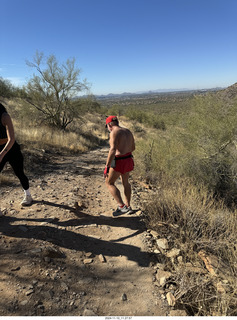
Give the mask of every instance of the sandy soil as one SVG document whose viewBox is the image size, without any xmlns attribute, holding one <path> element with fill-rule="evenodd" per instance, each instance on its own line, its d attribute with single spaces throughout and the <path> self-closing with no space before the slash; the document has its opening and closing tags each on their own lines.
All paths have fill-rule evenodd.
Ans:
<svg viewBox="0 0 237 320">
<path fill-rule="evenodd" d="M 109 194 L 104 183 L 103 172 L 108 149 L 104 147 L 78 156 L 65 156 L 53 154 L 48 155 L 49 160 L 41 168 L 44 175 L 33 178 L 31 175 L 31 191 L 34 201 L 32 206 L 23 208 L 20 204 L 23 194 L 17 179 L 13 177 L 14 185 L 8 186 L 1 186 L 1 208 L 6 216 L 0 218 L 0 316 L 33 316 L 37 315 L 54 316 L 88 316 L 92 315 L 103 316 L 167 316 L 167 308 L 163 303 L 153 283 L 154 272 L 146 240 L 146 229 L 138 212 L 114 218 L 111 214 L 116 207 L 116 203 Z M 136 188 L 133 184 L 134 196 L 132 207 L 139 209 L 139 197 L 136 193 Z M 5 172 L 10 174 L 10 170 L 6 167 Z M 118 186 L 122 188 L 119 181 Z"/>
</svg>

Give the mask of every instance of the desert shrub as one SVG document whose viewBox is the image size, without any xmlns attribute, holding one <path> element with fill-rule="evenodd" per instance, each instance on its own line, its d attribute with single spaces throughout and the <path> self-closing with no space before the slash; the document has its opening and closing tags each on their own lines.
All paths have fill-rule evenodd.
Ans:
<svg viewBox="0 0 237 320">
<path fill-rule="evenodd" d="M 236 283 L 237 269 L 236 238 L 237 224 L 236 220 L 237 214 L 236 210 L 232 211 L 225 206 L 223 202 L 216 202 L 213 196 L 205 186 L 195 186 L 192 181 L 186 180 L 169 180 L 168 178 L 160 180 L 159 187 L 153 195 L 146 196 L 143 203 L 144 218 L 148 227 L 158 232 L 159 236 L 168 238 L 171 247 L 179 248 L 184 262 L 180 264 L 176 262 L 168 266 L 169 270 L 174 273 L 172 280 L 177 285 L 177 290 L 175 293 L 177 306 L 180 304 L 187 309 L 189 315 L 211 315 L 215 314 L 228 315 L 237 315 L 236 307 L 237 297 Z M 214 278 L 212 274 L 200 275 L 191 272 L 186 265 L 191 263 L 192 266 L 201 266 L 201 261 L 198 254 L 202 251 L 207 252 L 209 255 L 213 255 L 218 260 L 217 270 L 217 274 Z M 225 294 L 219 295 L 217 288 L 217 283 L 223 281 L 229 284 Z"/>
<path fill-rule="evenodd" d="M 145 124 L 157 129 L 165 130 L 166 127 L 164 122 L 158 115 L 137 109 L 138 108 L 130 108 L 125 112 L 125 116 L 129 119 L 131 120 L 135 120 L 138 122 L 142 124 Z"/>
<path fill-rule="evenodd" d="M 2 78 L 0 76 L 0 97 L 7 98 L 13 97 L 15 96 L 15 92 L 16 88 L 12 85 L 10 81 Z"/>
<path fill-rule="evenodd" d="M 83 115 L 88 112 L 97 113 L 101 112 L 101 106 L 93 97 L 89 96 L 86 98 L 78 98 L 73 102 L 73 106 L 75 110 L 76 115 L 78 116 Z"/>
<path fill-rule="evenodd" d="M 165 131 L 155 130 L 149 130 L 145 140 L 140 141 L 136 151 L 139 157 L 144 163 L 140 162 L 141 168 L 140 172 L 144 179 L 149 179 L 149 176 L 159 176 L 161 172 L 174 179 L 182 177 L 188 177 L 194 180 L 198 184 L 205 184 L 212 193 L 217 197 L 225 199 L 227 205 L 231 205 L 237 202 L 237 169 L 235 160 L 237 155 L 236 142 L 237 104 L 235 103 L 226 106 L 224 102 L 214 95 L 209 95 L 205 97 L 196 97 L 190 101 L 188 112 L 177 120 L 176 125 L 168 126 Z M 139 122 L 149 122 L 150 113 L 143 115 L 143 111 L 138 113 Z M 153 141 L 151 150 L 151 141 Z M 150 169 L 144 170 L 145 167 Z"/>
<path fill-rule="evenodd" d="M 125 112 L 124 108 L 118 104 L 113 104 L 112 106 L 108 108 L 103 108 L 105 109 L 104 113 L 108 116 L 109 115 L 113 115 L 120 116 L 124 114 Z"/>
</svg>

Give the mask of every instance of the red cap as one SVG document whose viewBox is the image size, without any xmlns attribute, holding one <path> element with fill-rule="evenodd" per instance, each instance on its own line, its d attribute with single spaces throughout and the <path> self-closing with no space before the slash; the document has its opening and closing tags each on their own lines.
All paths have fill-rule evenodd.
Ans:
<svg viewBox="0 0 237 320">
<path fill-rule="evenodd" d="M 117 119 L 117 116 L 110 116 L 108 117 L 107 117 L 106 121 L 106 125 L 111 122 L 119 119 Z"/>
</svg>

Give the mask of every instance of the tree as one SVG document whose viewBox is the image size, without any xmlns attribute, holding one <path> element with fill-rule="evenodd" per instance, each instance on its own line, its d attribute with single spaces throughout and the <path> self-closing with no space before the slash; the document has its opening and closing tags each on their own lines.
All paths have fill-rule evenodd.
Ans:
<svg viewBox="0 0 237 320">
<path fill-rule="evenodd" d="M 9 98 L 13 96 L 14 96 L 14 88 L 10 81 L 2 78 L 1 76 L 0 78 L 0 96 L 2 97 Z"/>
<path fill-rule="evenodd" d="M 73 121 L 77 113 L 75 108 L 75 104 L 72 103 L 75 96 L 80 92 L 89 89 L 86 80 L 80 81 L 81 70 L 75 67 L 75 58 L 69 59 L 64 63 L 60 65 L 55 56 L 51 54 L 47 59 L 46 57 L 45 70 L 41 67 L 44 62 L 44 54 L 42 53 L 36 52 L 33 62 L 26 61 L 27 65 L 37 70 L 38 75 L 34 74 L 32 79 L 30 79 L 25 89 L 27 93 L 26 101 L 33 106 L 43 114 L 43 118 L 50 124 L 65 130 L 68 125 Z"/>
</svg>

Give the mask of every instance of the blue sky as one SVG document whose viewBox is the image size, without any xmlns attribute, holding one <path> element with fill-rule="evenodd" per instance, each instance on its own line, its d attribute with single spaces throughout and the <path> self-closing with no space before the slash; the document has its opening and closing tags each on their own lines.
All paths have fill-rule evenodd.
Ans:
<svg viewBox="0 0 237 320">
<path fill-rule="evenodd" d="M 59 62 L 64 62 L 69 58 L 75 58 L 77 67 L 82 70 L 81 79 L 87 78 L 93 94 L 101 94 L 143 91 L 161 89 L 197 89 L 229 86 L 237 81 L 237 0 L 232 0 L 0 0 L 1 17 L 0 22 L 0 77 L 11 80 L 14 84 L 23 85 L 30 79 L 34 71 L 26 65 L 26 60 L 32 60 L 37 50 L 47 55 L 54 54 Z"/>
</svg>

